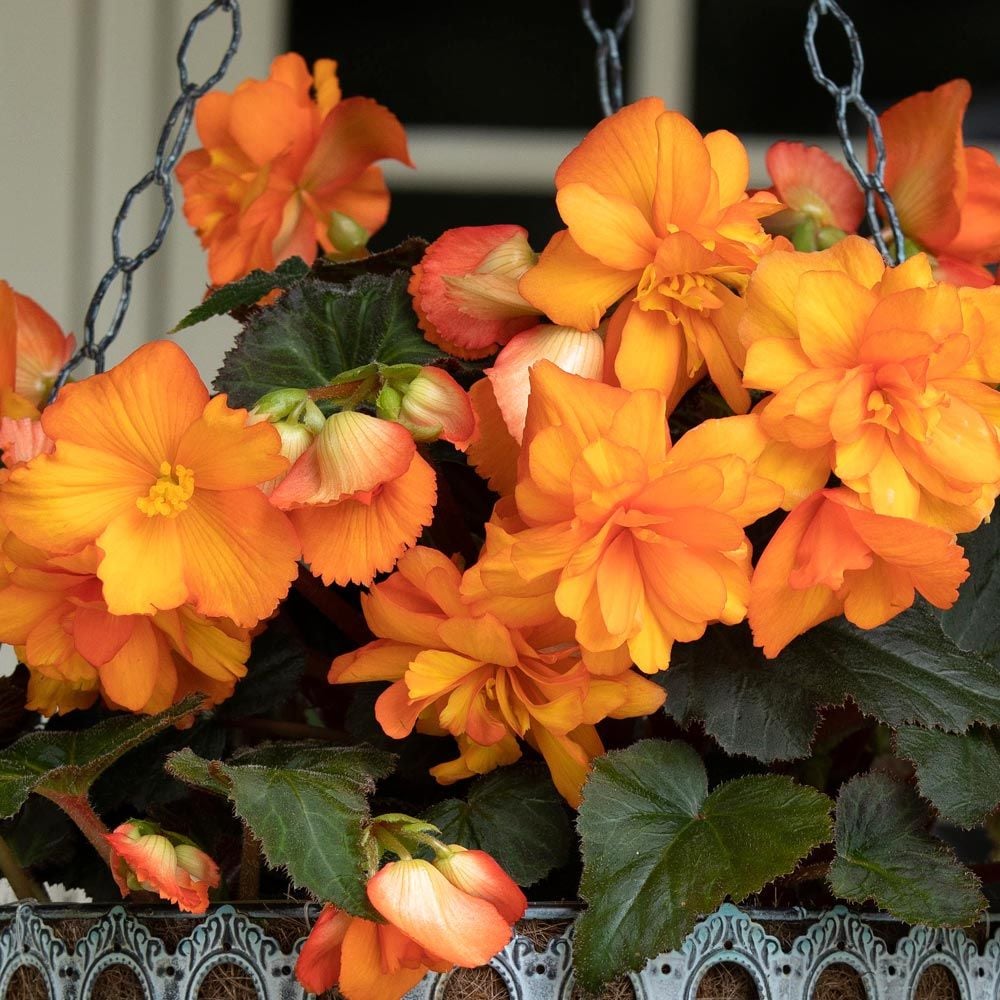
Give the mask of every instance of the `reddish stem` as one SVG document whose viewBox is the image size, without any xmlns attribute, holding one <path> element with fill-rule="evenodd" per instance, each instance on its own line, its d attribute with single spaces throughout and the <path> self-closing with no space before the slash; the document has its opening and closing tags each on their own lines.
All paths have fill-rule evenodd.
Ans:
<svg viewBox="0 0 1000 1000">
<path fill-rule="evenodd" d="M 313 388 L 307 391 L 308 397 L 314 401 L 328 399 L 340 399 L 348 397 L 355 393 L 365 380 L 359 379 L 355 381 L 334 385 L 330 385 Z"/>
<path fill-rule="evenodd" d="M 77 795 L 44 790 L 39 792 L 60 807 L 78 827 L 106 864 L 111 865 L 111 849 L 106 837 L 109 832 L 102 820 L 94 811 L 86 795 Z"/>
</svg>

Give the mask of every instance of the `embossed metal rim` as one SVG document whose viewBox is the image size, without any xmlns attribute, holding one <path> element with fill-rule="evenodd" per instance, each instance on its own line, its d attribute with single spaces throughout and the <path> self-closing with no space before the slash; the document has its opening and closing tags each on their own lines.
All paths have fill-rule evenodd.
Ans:
<svg viewBox="0 0 1000 1000">
<path fill-rule="evenodd" d="M 294 904 L 219 906 L 202 918 L 163 907 L 22 904 L 0 908 L 0 998 L 19 967 L 31 964 L 42 976 L 53 1000 L 87 1000 L 101 971 L 119 964 L 131 969 L 149 1000 L 196 1000 L 205 977 L 218 965 L 234 964 L 246 973 L 262 1000 L 301 1000 L 305 995 L 294 979 L 294 966 L 303 938 L 286 948 L 266 932 L 267 921 L 314 918 L 319 908 Z M 821 913 L 805 910 L 745 910 L 726 904 L 700 922 L 677 951 L 662 954 L 628 975 L 637 1000 L 693 1000 L 705 971 L 719 963 L 733 963 L 748 972 L 762 1000 L 808 1000 L 824 970 L 837 963 L 857 970 L 871 1000 L 913 998 L 921 975 L 932 965 L 944 966 L 953 976 L 963 1000 L 994 1000 L 1000 993 L 1000 915 L 985 916 L 986 940 L 981 947 L 962 931 L 912 927 L 892 946 L 878 933 L 879 925 L 899 922 L 880 914 L 855 914 L 842 907 Z M 490 963 L 514 1000 L 568 1000 L 573 990 L 571 925 L 539 946 L 519 934 Z M 444 1000 L 453 973 L 428 975 L 408 996 L 413 1000 Z M 551 922 L 570 921 L 581 911 L 579 905 L 557 904 L 531 907 L 526 919 Z M 58 934 L 59 923 L 69 920 L 96 921 L 75 944 L 67 944 Z M 157 923 L 191 924 L 190 932 L 171 949 L 156 933 Z M 763 924 L 802 923 L 802 933 L 784 945 Z"/>
</svg>

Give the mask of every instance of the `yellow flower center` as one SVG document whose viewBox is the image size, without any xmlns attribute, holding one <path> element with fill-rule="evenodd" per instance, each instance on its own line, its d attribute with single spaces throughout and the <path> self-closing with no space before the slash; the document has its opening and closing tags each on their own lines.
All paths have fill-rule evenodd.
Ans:
<svg viewBox="0 0 1000 1000">
<path fill-rule="evenodd" d="M 163 461 L 159 469 L 160 475 L 145 497 L 136 498 L 137 508 L 149 517 L 160 516 L 175 517 L 188 507 L 188 502 L 194 491 L 194 475 L 191 470 L 181 465 L 172 466 L 169 462 Z"/>
</svg>

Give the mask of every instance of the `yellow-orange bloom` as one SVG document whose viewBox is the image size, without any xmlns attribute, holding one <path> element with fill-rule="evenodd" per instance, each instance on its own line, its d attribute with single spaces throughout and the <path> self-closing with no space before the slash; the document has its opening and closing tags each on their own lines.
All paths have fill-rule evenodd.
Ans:
<svg viewBox="0 0 1000 1000">
<path fill-rule="evenodd" d="M 499 613 L 474 610 L 460 592 L 462 576 L 444 554 L 419 546 L 402 557 L 395 573 L 363 598 L 365 617 L 377 640 L 334 661 L 329 675 L 332 683 L 385 680 L 394 682 L 377 701 L 376 715 L 387 735 L 402 739 L 417 726 L 430 732 L 451 733 L 459 742 L 460 758 L 431 771 L 444 784 L 491 770 L 520 756 L 517 738 L 535 745 L 547 762 L 558 790 L 576 805 L 592 758 L 604 751 L 593 725 L 605 717 L 625 718 L 646 714 L 662 704 L 663 690 L 625 667 L 609 677 L 593 677 L 584 665 L 572 637 L 572 624 L 555 617 L 545 623 L 519 628 L 508 627 Z"/>
<path fill-rule="evenodd" d="M 42 415 L 42 428 L 55 443 L 55 451 L 13 470 L 0 493 L 0 515 L 12 532 L 29 545 L 46 552 L 69 555 L 95 543 L 102 554 L 96 571 L 107 607 L 112 615 L 152 614 L 190 604 L 201 615 L 230 619 L 247 628 L 272 612 L 297 572 L 298 543 L 287 517 L 270 505 L 257 486 L 285 470 L 278 434 L 268 424 L 246 427 L 246 411 L 229 409 L 224 395 L 211 399 L 194 366 L 178 346 L 162 340 L 145 346 L 108 372 L 65 387 Z"/>
<path fill-rule="evenodd" d="M 317 60 L 312 75 L 302 57 L 290 52 L 273 60 L 267 80 L 244 80 L 232 94 L 215 91 L 198 100 L 194 119 L 204 147 L 184 155 L 176 170 L 184 191 L 184 213 L 208 251 L 209 275 L 214 284 L 228 283 L 255 268 L 270 270 L 280 261 L 295 255 L 311 263 L 319 246 L 329 254 L 339 249 L 330 228 L 345 217 L 368 236 L 385 224 L 390 198 L 375 160 L 390 158 L 410 165 L 404 129 L 392 113 L 368 98 L 342 98 L 333 60 Z"/>
<path fill-rule="evenodd" d="M 817 492 L 799 504 L 782 523 L 760 557 L 753 576 L 748 616 L 756 643 L 768 657 L 776 656 L 789 641 L 817 624 L 841 614 L 865 630 L 879 626 L 912 605 L 916 591 L 938 608 L 949 608 L 958 598 L 958 586 L 968 577 L 968 563 L 953 535 L 945 530 L 871 512 L 863 507 L 853 491 L 842 487 Z"/>
<path fill-rule="evenodd" d="M 628 391 L 568 375 L 546 361 L 533 367 L 516 502 L 524 530 L 493 530 L 487 541 L 481 574 L 484 590 L 509 601 L 536 594 L 540 610 L 553 595 L 558 610 L 576 624 L 575 636 L 591 670 L 616 671 L 633 661 L 646 673 L 667 668 L 672 642 L 696 640 L 709 622 L 737 623 L 744 618 L 749 597 L 750 547 L 742 528 L 779 505 L 782 490 L 756 473 L 754 463 L 767 441 L 754 415 L 706 421 L 671 445 L 665 418 L 666 396 L 654 390 Z"/>
<path fill-rule="evenodd" d="M 786 507 L 824 486 L 831 470 L 875 512 L 961 531 L 973 530 L 990 511 L 1000 487 L 1000 395 L 991 386 L 1000 380 L 1000 288 L 981 289 L 934 283 L 928 256 L 916 255 L 897 268 L 887 268 L 873 245 L 858 237 L 850 237 L 821 253 L 776 253 L 763 260 L 750 284 L 741 334 L 747 347 L 746 385 L 775 393 L 759 409 L 761 425 L 775 443 L 763 457 L 762 471 L 786 487 Z"/>
<path fill-rule="evenodd" d="M 101 583 L 96 574 L 102 555 L 95 545 L 71 555 L 52 556 L 28 546 L 8 532 L 0 550 L 0 642 L 11 643 L 41 688 L 29 692 L 31 706 L 53 715 L 92 703 L 100 693 L 109 706 L 150 713 L 161 711 L 193 691 L 200 691 L 215 704 L 230 696 L 237 679 L 245 675 L 250 646 L 249 632 L 224 619 L 208 619 L 186 606 L 150 615 L 111 615 L 103 598 Z"/>
<path fill-rule="evenodd" d="M 43 404 L 49 393 L 55 378 L 71 354 L 74 346 L 74 338 L 62 332 L 55 320 L 31 298 L 14 291 L 6 281 L 0 281 L 0 417 L 25 418 L 34 415 L 35 409 Z"/>
<path fill-rule="evenodd" d="M 431 523 L 436 496 L 435 470 L 417 453 L 413 437 L 401 424 L 353 411 L 341 411 L 329 417 L 313 441 L 270 496 L 271 503 L 286 511 L 300 538 L 304 558 L 313 572 L 328 584 L 369 583 L 377 573 L 390 570 L 405 550 L 417 541 L 425 525 Z"/>
<path fill-rule="evenodd" d="M 520 294 L 559 324 L 592 331 L 612 304 L 625 296 L 610 325 L 607 344 L 610 367 L 620 384 L 629 389 L 653 388 L 676 400 L 706 369 L 734 410 L 746 412 L 750 400 L 739 379 L 744 354 L 735 331 L 741 305 L 738 296 L 760 256 L 772 247 L 758 220 L 782 207 L 769 192 L 747 197 L 748 159 L 742 143 L 728 131 L 717 131 L 704 136 L 681 114 L 666 110 L 660 98 L 645 98 L 604 119 L 563 162 L 556 175 L 558 209 L 568 229 L 554 236 L 538 262 L 520 281 Z"/>
</svg>

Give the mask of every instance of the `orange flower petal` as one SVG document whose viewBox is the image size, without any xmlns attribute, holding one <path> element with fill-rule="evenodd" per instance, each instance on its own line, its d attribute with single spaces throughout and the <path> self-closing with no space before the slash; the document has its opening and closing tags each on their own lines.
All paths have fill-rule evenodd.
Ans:
<svg viewBox="0 0 1000 1000">
<path fill-rule="evenodd" d="M 423 965 L 408 968 L 404 966 L 390 973 L 383 966 L 380 925 L 360 918 L 353 918 L 344 935 L 341 954 L 341 964 L 338 984 L 340 993 L 349 1000 L 398 1000 L 417 984 L 427 972 L 427 967 Z"/>
<path fill-rule="evenodd" d="M 527 899 L 519 887 L 489 854 L 480 850 L 468 850 L 458 845 L 451 845 L 451 854 L 436 861 L 436 867 L 454 885 L 464 893 L 485 900 L 495 907 L 508 923 L 513 924 L 524 916 L 527 906 Z"/>
<path fill-rule="evenodd" d="M 856 232 L 864 214 L 864 197 L 854 177 L 844 165 L 835 160 L 820 147 L 783 141 L 772 144 L 766 156 L 766 167 L 773 181 L 777 196 L 786 206 L 814 218 L 819 226 L 834 226 L 850 233 Z"/>
<path fill-rule="evenodd" d="M 518 458 L 520 451 L 517 440 L 510 434 L 503 414 L 496 400 L 491 379 L 485 378 L 475 383 L 468 393 L 477 419 L 476 429 L 466 448 L 466 454 L 470 463 L 482 477 L 486 479 L 491 490 L 502 495 L 512 494 L 516 483 Z"/>
<path fill-rule="evenodd" d="M 619 197 L 600 194 L 587 184 L 573 183 L 561 187 L 557 195 L 557 204 L 561 217 L 568 227 L 574 241 L 583 251 L 608 266 L 620 270 L 642 269 L 651 262 L 656 253 L 658 240 L 645 216 L 634 204 Z"/>
<path fill-rule="evenodd" d="M 289 516 L 301 541 L 303 557 L 313 572 L 327 583 L 345 584 L 351 581 L 368 584 L 377 573 L 390 570 L 404 551 L 416 542 L 425 526 L 431 522 L 436 496 L 436 480 L 433 468 L 417 454 L 413 454 L 407 471 L 397 478 L 384 483 L 369 501 L 357 500 L 349 496 L 331 505 L 301 508 L 290 511 Z"/>
<path fill-rule="evenodd" d="M 541 255 L 538 264 L 527 272 L 519 281 L 519 292 L 532 304 L 558 324 L 584 330 L 593 330 L 598 326 L 607 308 L 637 285 L 642 269 L 625 271 L 609 267 L 583 251 L 574 241 L 568 230 L 555 234 Z"/>
<path fill-rule="evenodd" d="M 687 372 L 687 353 L 683 332 L 678 325 L 670 323 L 665 313 L 658 310 L 645 310 L 633 303 L 622 328 L 620 345 L 614 357 L 614 370 L 619 383 L 626 389 L 633 390 L 653 388 L 671 396 L 679 385 L 689 386 L 685 378 Z"/>
<path fill-rule="evenodd" d="M 666 111 L 660 98 L 645 98 L 629 105 L 599 123 L 565 159 L 556 173 L 556 188 L 578 182 L 588 183 L 600 193 L 621 198 L 637 206 L 648 219 L 652 219 L 652 204 L 657 185 L 658 169 L 656 145 L 650 140 L 655 133 L 657 119 Z"/>
<path fill-rule="evenodd" d="M 992 154 L 985 150 L 969 146 L 964 152 L 968 183 L 966 198 L 961 206 L 959 231 L 947 246 L 947 254 L 978 265 L 993 263 L 1000 259 L 1000 166 Z M 981 271 L 974 281 L 964 281 L 960 283 L 979 284 L 983 278 Z"/>
<path fill-rule="evenodd" d="M 712 175 L 709 151 L 700 133 L 690 121 L 677 112 L 667 111 L 656 119 L 657 152 L 657 182 L 652 208 L 653 223 L 658 234 L 664 237 L 670 230 L 671 224 L 685 230 L 699 224 L 709 193 Z"/>
<path fill-rule="evenodd" d="M 846 275 L 834 272 L 802 274 L 795 296 L 795 308 L 802 350 L 816 367 L 849 368 L 858 364 L 860 347 L 865 331 L 866 322 L 878 303 L 877 296 Z"/>
<path fill-rule="evenodd" d="M 159 673 L 158 662 L 165 651 L 157 638 L 155 631 L 148 621 L 140 620 L 135 625 L 128 640 L 122 645 L 118 652 L 99 668 L 102 690 L 112 702 L 130 711 L 137 712 L 143 710 L 153 694 Z"/>
<path fill-rule="evenodd" d="M 302 104 L 290 87 L 272 80 L 263 81 L 247 80 L 235 91 L 229 104 L 229 131 L 233 139 L 255 165 L 262 166 L 288 152 L 304 133 L 308 134 L 312 119 L 311 108 Z"/>
<path fill-rule="evenodd" d="M 489 902 L 468 895 L 453 885 L 428 862 L 420 860 L 390 862 L 368 881 L 367 890 L 369 899 L 380 914 L 427 950 L 445 960 L 464 967 L 473 967 L 484 964 L 506 945 L 511 936 L 511 926 Z"/>
<path fill-rule="evenodd" d="M 932 251 L 946 246 L 958 233 L 960 224 L 960 207 L 965 199 L 967 181 L 961 134 L 963 117 L 971 95 L 971 88 L 966 80 L 954 80 L 928 92 L 921 92 L 905 99 L 888 109 L 880 118 L 887 154 L 884 184 L 893 198 L 904 232 Z M 868 161 L 873 162 L 874 154 L 870 144 Z"/>
<path fill-rule="evenodd" d="M 297 979 L 307 992 L 319 994 L 336 986 L 340 978 L 342 946 L 348 928 L 355 918 L 339 910 L 331 904 L 327 904 L 320 913 L 302 948 L 296 964 L 295 973 Z"/>
</svg>

